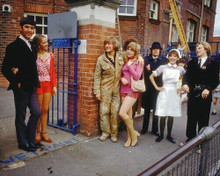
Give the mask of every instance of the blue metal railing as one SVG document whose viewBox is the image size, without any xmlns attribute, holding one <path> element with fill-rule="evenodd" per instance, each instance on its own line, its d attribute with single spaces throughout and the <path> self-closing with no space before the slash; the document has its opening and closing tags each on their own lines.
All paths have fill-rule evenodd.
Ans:
<svg viewBox="0 0 220 176">
<path fill-rule="evenodd" d="M 216 59 L 216 60 L 219 64 L 220 66 L 220 41 L 209 41 L 211 42 L 207 42 L 211 45 L 212 50 L 211 57 L 215 59 Z M 186 56 L 190 56 L 192 59 L 196 57 L 195 48 L 197 42 L 189 42 L 190 53 L 187 53 Z M 162 56 L 166 56 L 167 52 L 171 49 L 176 47 L 175 46 L 177 42 L 173 42 L 169 45 L 172 45 L 167 47 L 169 48 L 164 48 L 162 51 Z M 140 52 L 144 57 L 149 55 L 150 53 L 150 47 L 146 48 L 142 48 Z"/>
<path fill-rule="evenodd" d="M 57 95 L 52 98 L 52 102 L 50 108 L 49 116 L 48 121 L 48 125 L 64 130 L 71 132 L 75 135 L 76 133 L 76 127 L 81 125 L 77 123 L 77 75 L 78 51 L 79 39 L 57 39 L 52 41 L 52 52 L 56 55 L 55 59 L 56 63 L 57 87 Z M 71 55 L 74 48 L 74 63 L 71 62 Z M 74 64 L 74 68 L 73 75 L 71 75 L 71 68 Z"/>
</svg>

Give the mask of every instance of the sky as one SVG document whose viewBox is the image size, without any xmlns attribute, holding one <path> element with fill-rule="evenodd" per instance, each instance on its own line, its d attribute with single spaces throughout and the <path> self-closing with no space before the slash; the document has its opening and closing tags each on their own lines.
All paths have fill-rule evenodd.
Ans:
<svg viewBox="0 0 220 176">
<path fill-rule="evenodd" d="M 217 0 L 216 16 L 215 18 L 214 31 L 214 36 L 220 36 L 220 0 Z"/>
</svg>

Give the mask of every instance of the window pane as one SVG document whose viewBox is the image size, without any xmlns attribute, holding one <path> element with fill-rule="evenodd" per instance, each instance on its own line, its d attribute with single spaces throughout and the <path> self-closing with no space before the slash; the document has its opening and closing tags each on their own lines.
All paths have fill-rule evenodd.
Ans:
<svg viewBox="0 0 220 176">
<path fill-rule="evenodd" d="M 36 33 L 38 34 L 42 34 L 42 27 L 36 26 Z"/>
<path fill-rule="evenodd" d="M 156 4 L 153 4 L 153 10 L 156 10 Z"/>
<path fill-rule="evenodd" d="M 126 0 L 123 0 L 121 5 L 126 5 Z"/>
<path fill-rule="evenodd" d="M 150 18 L 153 18 L 154 16 L 154 12 L 152 10 L 150 13 Z"/>
<path fill-rule="evenodd" d="M 44 27 L 44 34 L 47 35 L 47 27 Z"/>
<path fill-rule="evenodd" d="M 47 25 L 47 17 L 44 17 L 44 24 Z"/>
<path fill-rule="evenodd" d="M 38 24 L 42 24 L 42 17 L 37 16 L 36 19 L 36 23 Z"/>
<path fill-rule="evenodd" d="M 33 20 L 34 20 L 34 16 L 30 15 L 27 15 L 27 17 L 29 17 Z"/>
<path fill-rule="evenodd" d="M 134 8 L 130 7 L 127 8 L 127 13 L 129 14 L 133 14 Z"/>
<path fill-rule="evenodd" d="M 152 11 L 153 9 L 153 3 L 151 1 L 150 8 Z"/>
<path fill-rule="evenodd" d="M 134 5 L 134 0 L 128 0 L 127 5 Z"/>
<path fill-rule="evenodd" d="M 120 7 L 119 9 L 119 13 L 125 13 L 125 7 Z"/>
</svg>

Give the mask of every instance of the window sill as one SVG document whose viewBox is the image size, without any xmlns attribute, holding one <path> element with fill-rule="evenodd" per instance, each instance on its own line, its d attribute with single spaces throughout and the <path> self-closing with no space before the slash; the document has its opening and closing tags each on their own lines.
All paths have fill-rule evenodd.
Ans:
<svg viewBox="0 0 220 176">
<path fill-rule="evenodd" d="M 125 16 L 120 15 L 119 18 L 119 20 L 127 20 L 134 21 L 138 19 L 138 16 L 129 16 L 123 15 Z"/>
<path fill-rule="evenodd" d="M 150 19 L 149 17 L 149 22 L 153 24 L 159 25 L 161 22 L 161 21 L 157 19 L 158 20 L 154 19 Z"/>
</svg>

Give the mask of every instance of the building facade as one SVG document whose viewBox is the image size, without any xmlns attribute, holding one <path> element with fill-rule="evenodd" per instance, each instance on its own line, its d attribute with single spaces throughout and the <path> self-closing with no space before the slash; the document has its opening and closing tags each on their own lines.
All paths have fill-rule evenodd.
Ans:
<svg viewBox="0 0 220 176">
<path fill-rule="evenodd" d="M 121 35 L 122 39 L 122 43 L 127 39 L 131 37 L 135 37 L 141 44 L 141 46 L 145 48 L 149 48 L 153 41 L 157 41 L 161 43 L 166 49 L 168 42 L 178 42 L 178 37 L 177 30 L 174 23 L 172 19 L 172 14 L 170 8 L 169 1 L 159 0 L 148 0 L 150 1 L 142 0 L 123 0 L 118 12 L 119 12 L 120 26 Z M 212 41 L 216 9 L 216 0 L 175 0 L 179 11 L 181 21 L 187 38 L 187 42 L 204 41 Z"/>
</svg>

